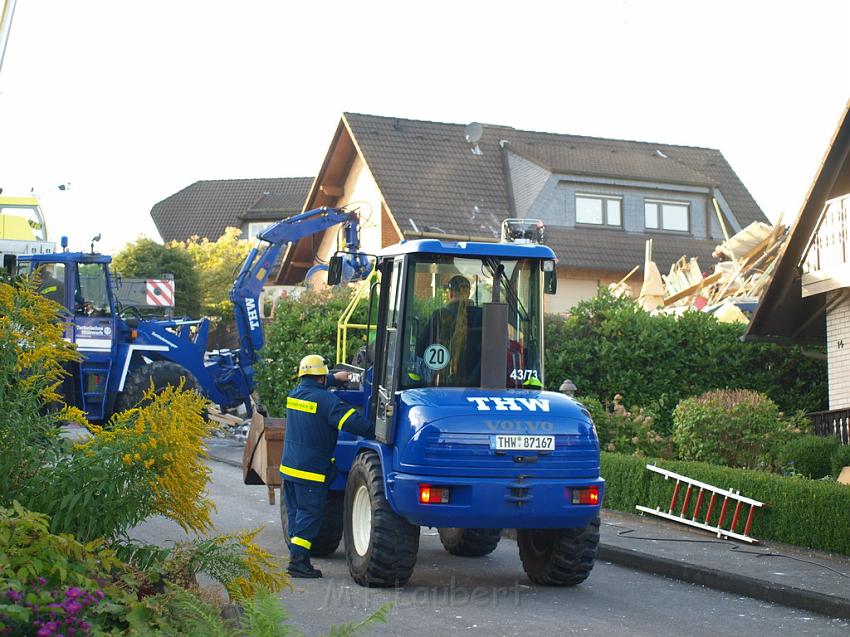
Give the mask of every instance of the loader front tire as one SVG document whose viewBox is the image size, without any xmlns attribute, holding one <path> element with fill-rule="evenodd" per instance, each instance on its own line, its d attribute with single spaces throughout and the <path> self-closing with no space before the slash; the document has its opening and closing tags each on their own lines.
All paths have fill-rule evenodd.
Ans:
<svg viewBox="0 0 850 637">
<path fill-rule="evenodd" d="M 375 452 L 365 452 L 356 459 L 349 472 L 345 495 L 344 536 L 346 558 L 351 576 L 359 585 L 369 587 L 394 587 L 406 584 L 413 572 L 416 561 L 419 543 L 419 527 L 411 524 L 392 510 L 385 497 L 381 461 Z"/>
<path fill-rule="evenodd" d="M 176 387 L 180 386 L 181 379 L 185 379 L 183 389 L 200 392 L 198 381 L 191 373 L 179 364 L 168 361 L 155 361 L 136 369 L 128 375 L 125 381 L 123 390 L 119 393 L 114 403 L 113 412 L 120 412 L 144 404 L 144 395 L 153 383 L 154 392 L 158 394 L 170 385 Z"/>
<path fill-rule="evenodd" d="M 522 565 L 529 579 L 534 583 L 550 586 L 571 586 L 579 584 L 588 577 L 597 554 L 599 538 L 600 519 L 597 517 L 584 527 L 567 529 L 517 529 L 517 542 Z"/>
</svg>

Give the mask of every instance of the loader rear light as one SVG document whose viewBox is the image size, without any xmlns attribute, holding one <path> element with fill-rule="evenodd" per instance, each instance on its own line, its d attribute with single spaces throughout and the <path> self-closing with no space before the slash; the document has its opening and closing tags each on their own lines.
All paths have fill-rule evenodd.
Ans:
<svg viewBox="0 0 850 637">
<path fill-rule="evenodd" d="M 599 488 L 595 486 L 575 489 L 568 489 L 568 495 L 570 498 L 573 505 L 599 505 Z"/>
<path fill-rule="evenodd" d="M 429 485 L 419 485 L 419 502 L 422 504 L 445 504 L 449 502 L 449 489 L 447 488 L 433 487 Z"/>
<path fill-rule="evenodd" d="M 135 341 L 138 337 L 138 330 L 136 329 L 131 329 L 130 334 L 130 340 Z"/>
</svg>

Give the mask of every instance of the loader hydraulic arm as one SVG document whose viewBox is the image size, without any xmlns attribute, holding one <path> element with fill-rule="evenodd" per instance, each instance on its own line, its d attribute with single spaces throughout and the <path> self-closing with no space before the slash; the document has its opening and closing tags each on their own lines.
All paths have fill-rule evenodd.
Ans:
<svg viewBox="0 0 850 637">
<path fill-rule="evenodd" d="M 258 235 L 260 242 L 247 256 L 230 292 L 229 298 L 233 302 L 240 345 L 239 364 L 247 376 L 249 386 L 253 388 L 253 374 L 252 367 L 258 357 L 257 353 L 264 343 L 260 321 L 259 296 L 281 251 L 287 245 L 307 236 L 318 233 L 340 224 L 344 224 L 345 238 L 345 251 L 343 277 L 346 281 L 362 280 L 369 275 L 370 269 L 367 257 L 360 252 L 359 231 L 359 217 L 356 212 L 335 208 L 323 207 L 307 211 L 275 223 Z"/>
</svg>

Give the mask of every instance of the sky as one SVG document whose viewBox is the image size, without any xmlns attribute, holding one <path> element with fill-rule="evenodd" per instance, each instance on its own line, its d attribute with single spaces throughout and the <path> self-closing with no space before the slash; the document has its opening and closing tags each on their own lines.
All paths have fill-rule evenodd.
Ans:
<svg viewBox="0 0 850 637">
<path fill-rule="evenodd" d="M 146 0 L 18 0 L 0 80 L 0 185 L 8 195 L 36 191 L 42 199 L 51 240 L 68 234 L 72 249 L 87 249 L 92 236 L 101 233 L 100 251 L 113 253 L 142 235 L 160 239 L 148 212 L 155 203 L 201 179 L 313 176 L 318 170 L 343 111 L 465 124 L 474 121 L 532 130 L 719 148 L 770 219 L 794 220 L 850 95 L 850 0 L 797 2 L 608 0 L 568 1 L 341 2 Z"/>
</svg>

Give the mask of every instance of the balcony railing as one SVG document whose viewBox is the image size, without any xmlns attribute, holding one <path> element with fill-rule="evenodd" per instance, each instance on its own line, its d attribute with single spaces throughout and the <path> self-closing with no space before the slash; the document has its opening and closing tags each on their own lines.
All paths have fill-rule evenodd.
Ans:
<svg viewBox="0 0 850 637">
<path fill-rule="evenodd" d="M 823 216 L 820 222 L 803 264 L 803 272 L 808 273 L 824 270 L 850 262 L 850 231 L 848 231 L 848 222 L 850 222 L 850 194 L 827 201 Z"/>
<path fill-rule="evenodd" d="M 843 444 L 850 444 L 850 408 L 843 409 L 810 413 L 806 415 L 811 419 L 815 435 L 827 437 L 835 436 L 839 438 Z"/>
</svg>

